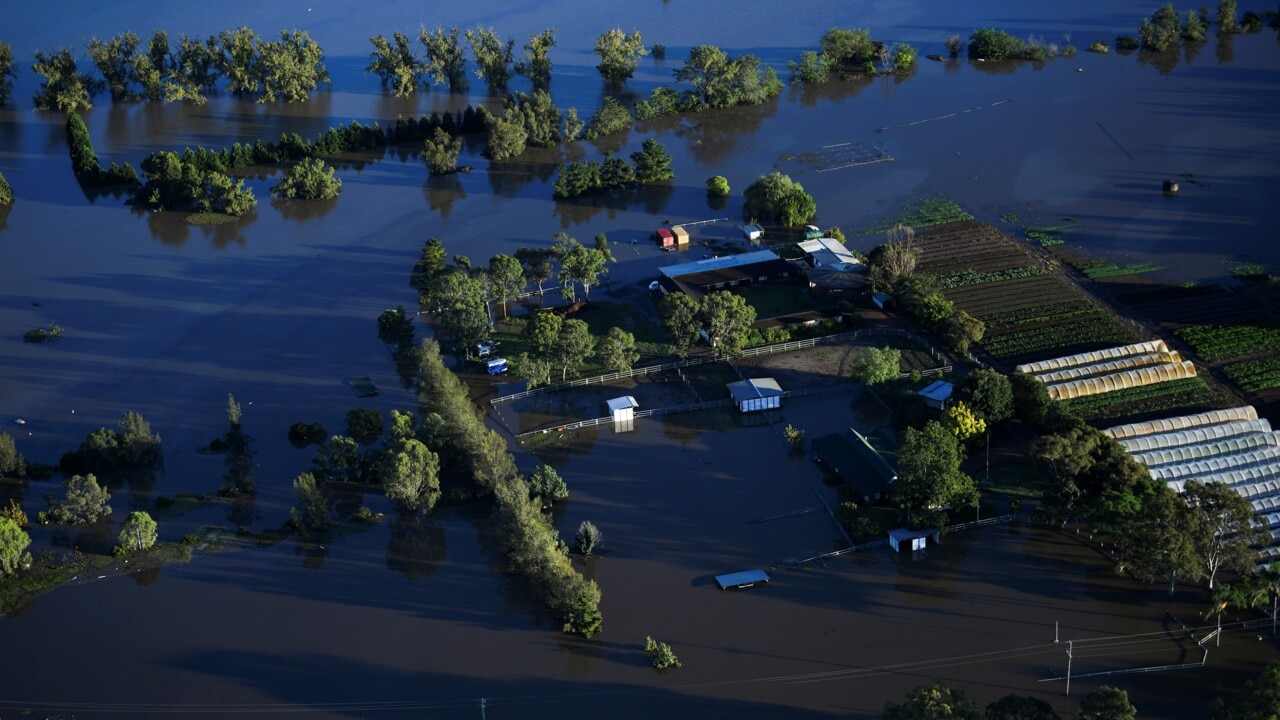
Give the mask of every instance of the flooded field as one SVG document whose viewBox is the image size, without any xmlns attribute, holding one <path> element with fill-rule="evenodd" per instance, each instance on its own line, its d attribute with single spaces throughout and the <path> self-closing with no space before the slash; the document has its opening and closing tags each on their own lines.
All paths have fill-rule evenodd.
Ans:
<svg viewBox="0 0 1280 720">
<path fill-rule="evenodd" d="M 164 439 L 164 470 L 114 498 L 116 524 L 80 538 L 33 531 L 38 549 L 108 541 L 126 510 L 149 507 L 157 496 L 215 491 L 225 470 L 222 458 L 198 450 L 223 432 L 226 395 L 234 392 L 255 445 L 253 529 L 280 527 L 295 499 L 290 483 L 315 452 L 293 448 L 285 436 L 291 423 L 320 421 L 336 432 L 350 408 L 413 409 L 374 323 L 383 308 L 416 305 L 408 274 L 428 236 L 477 261 L 524 246 L 545 246 L 562 228 L 582 240 L 605 231 L 617 247 L 610 283 L 629 288 L 674 259 L 646 243 L 623 245 L 660 225 L 736 214 L 739 191 L 758 175 L 782 167 L 816 197 L 821 226 L 841 225 L 850 236 L 917 198 L 947 195 L 988 223 L 1016 213 L 1022 225 L 1069 225 L 1068 244 L 1118 262 L 1157 262 L 1168 281 L 1221 279 L 1236 259 L 1280 266 L 1269 210 L 1280 193 L 1277 32 L 1222 37 L 1164 58 L 1083 53 L 1038 65 L 926 61 L 910 76 L 788 90 L 768 105 L 651 124 L 582 148 L 587 158 L 634 151 L 651 135 L 667 145 L 677 177 L 671 189 L 612 204 L 554 202 L 549 185 L 563 154 L 546 150 L 493 166 L 468 146 L 472 174 L 431 181 L 412 147 L 337 162 L 345 191 L 336 202 L 300 209 L 266 200 L 279 175 L 248 179 L 261 203 L 250 218 L 213 228 L 192 227 L 165 213 L 135 213 L 115 196 L 86 198 L 72 176 L 60 115 L 32 111 L 31 53 L 131 30 L 204 35 L 245 23 L 267 36 L 284 27 L 307 29 L 325 50 L 334 86 L 301 106 L 267 106 L 220 96 L 203 107 L 113 105 L 102 95 L 85 118 L 102 161 L 138 163 L 150 151 L 320 132 L 342 121 L 378 121 L 498 99 L 434 91 L 401 101 L 382 95 L 365 66 L 369 37 L 419 25 L 489 26 L 517 38 L 556 27 L 554 100 L 589 115 L 604 97 L 590 47 L 601 30 L 618 24 L 668 46 L 668 60 L 645 59 L 628 90 L 638 96 L 669 80 L 692 44 L 713 43 L 733 52 L 753 52 L 781 71 L 830 26 L 873 28 L 873 34 L 939 53 L 943 35 L 991 25 L 1085 45 L 1132 30 L 1153 7 L 1140 3 L 895 3 L 863 1 L 791 8 L 784 23 L 770 3 L 667 3 L 621 9 L 586 3 L 516 5 L 484 1 L 425 17 L 417 6 L 393 2 L 365 8 L 301 3 L 168 4 L 137 11 L 96 3 L 11 8 L 0 34 L 23 64 L 11 105 L 0 109 L 0 169 L 14 189 L 15 205 L 0 210 L 0 418 L 29 460 L 48 463 L 127 410 L 138 410 Z M 391 519 L 319 550 L 294 545 L 208 556 L 151 574 L 62 587 L 0 623 L 0 659 L 0 711 L 104 717 L 197 713 L 216 706 L 249 716 L 289 710 L 316 716 L 617 717 L 873 717 L 884 703 L 935 677 L 966 686 L 983 704 L 1009 691 L 1037 695 L 1072 713 L 1076 698 L 1106 681 L 1127 688 L 1145 717 L 1202 718 L 1209 700 L 1279 653 L 1271 637 L 1229 632 L 1204 669 L 1073 681 L 1070 701 L 1061 696 L 1065 654 L 1052 638 L 1146 638 L 1076 655 L 1074 673 L 1199 660 L 1201 652 L 1180 627 L 1201 624 L 1197 590 L 1182 590 L 1174 602 L 1113 577 L 1096 551 L 1049 530 L 1005 525 L 953 536 L 921 563 L 898 563 L 879 550 L 800 572 L 779 564 L 769 587 L 722 594 L 711 576 L 825 553 L 844 542 L 824 511 L 756 524 L 752 521 L 835 501 L 809 460 L 788 455 L 779 428 L 789 421 L 817 436 L 855 423 L 848 396 L 792 403 L 772 425 L 744 427 L 727 412 L 642 421 L 631 435 L 595 429 L 553 457 L 573 494 L 556 521 L 566 537 L 586 518 L 605 531 L 606 552 L 582 569 L 603 588 L 604 637 L 584 643 L 560 635 L 504 573 L 488 517 L 448 506 L 420 526 Z M 828 171 L 796 161 L 840 142 L 880 150 L 894 160 Z M 641 653 L 646 634 L 673 644 L 685 669 L 659 676 Z M 165 540 L 229 519 L 215 507 L 161 525 Z M 52 480 L 4 490 L 34 515 L 58 484 Z M 736 192 L 727 211 L 708 206 L 704 180 L 724 174 Z M 22 332 L 56 322 L 66 331 L 57 345 L 24 344 Z M 367 375 L 381 391 L 358 400 L 345 381 Z M 1162 196 L 1161 181 L 1187 176 L 1179 198 Z M 731 237 L 731 226 L 705 228 L 706 237 Z M 868 235 L 849 244 L 864 251 L 880 240 Z M 524 470 L 539 460 L 518 452 Z"/>
</svg>

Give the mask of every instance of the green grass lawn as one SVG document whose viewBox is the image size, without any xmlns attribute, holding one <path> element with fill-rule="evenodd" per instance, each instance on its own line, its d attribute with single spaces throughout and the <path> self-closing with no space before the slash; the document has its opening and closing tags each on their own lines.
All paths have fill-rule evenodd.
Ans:
<svg viewBox="0 0 1280 720">
<path fill-rule="evenodd" d="M 1028 463 L 994 462 L 990 469 L 989 481 L 983 485 L 984 489 L 992 494 L 1002 495 L 1012 499 L 1040 502 L 1048 488 L 1048 479 L 1036 468 Z M 981 471 L 975 471 L 975 480 L 982 480 Z"/>
<path fill-rule="evenodd" d="M 794 283 L 763 283 L 765 284 L 738 286 L 730 290 L 741 296 L 756 309 L 758 319 L 806 311 L 814 308 L 814 302 L 810 297 L 806 288 Z"/>
</svg>

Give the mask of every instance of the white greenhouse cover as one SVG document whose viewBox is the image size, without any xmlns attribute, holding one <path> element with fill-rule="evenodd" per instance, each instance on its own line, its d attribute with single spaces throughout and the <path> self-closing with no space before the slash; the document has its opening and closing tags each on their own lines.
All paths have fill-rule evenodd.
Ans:
<svg viewBox="0 0 1280 720">
<path fill-rule="evenodd" d="M 1268 434 L 1259 433 L 1234 437 L 1211 442 L 1167 448 L 1145 452 L 1132 453 L 1131 457 L 1138 462 L 1150 468 L 1159 467 L 1170 464 L 1179 464 L 1218 456 L 1231 455 L 1269 446 L 1280 446 L 1280 433 L 1273 432 Z"/>
<path fill-rule="evenodd" d="M 1181 362 L 1181 356 L 1175 351 L 1135 355 L 1094 364 L 1082 365 L 1044 373 L 1034 376 L 1046 384 L 1057 383 L 1094 376 L 1110 374 L 1135 368 Z"/>
<path fill-rule="evenodd" d="M 1069 399 L 1129 388 L 1194 377 L 1197 375 L 1193 362 L 1185 361 L 1178 363 L 1146 367 L 1125 371 L 1103 376 L 1086 378 L 1047 386 L 1050 397 L 1057 400 Z"/>
<path fill-rule="evenodd" d="M 1091 364 L 1133 355 L 1167 351 L 1168 347 L 1162 339 L 1146 342 L 1122 346 L 1019 365 L 1015 368 L 1017 372 L 1035 375 L 1046 372 L 1081 365 Z"/>
<path fill-rule="evenodd" d="M 1120 425 L 1102 431 L 1118 440 L 1133 436 L 1171 432 L 1206 425 L 1220 424 L 1233 421 L 1258 419 L 1256 409 L 1250 405 L 1240 407 L 1216 410 L 1195 414 Z"/>
<path fill-rule="evenodd" d="M 1257 465 L 1264 465 L 1273 470 L 1280 466 L 1280 447 L 1272 446 L 1253 451 L 1207 458 L 1175 465 L 1167 465 L 1149 470 L 1151 477 L 1158 480 L 1189 479 L 1206 475 L 1213 475 L 1229 471 L 1238 470 Z M 1207 480 L 1216 480 L 1216 476 Z"/>
<path fill-rule="evenodd" d="M 1142 452 L 1172 447 L 1202 443 L 1243 435 L 1258 433 L 1272 433 L 1271 424 L 1265 419 L 1256 419 L 1195 428 L 1176 432 L 1135 437 L 1118 441 L 1127 452 Z"/>
</svg>

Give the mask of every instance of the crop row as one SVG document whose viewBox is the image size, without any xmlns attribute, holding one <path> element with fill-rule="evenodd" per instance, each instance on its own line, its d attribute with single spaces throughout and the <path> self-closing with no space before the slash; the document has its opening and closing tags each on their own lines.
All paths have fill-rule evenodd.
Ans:
<svg viewBox="0 0 1280 720">
<path fill-rule="evenodd" d="M 1201 377 L 1193 377 L 1112 391 L 1063 401 L 1065 409 L 1084 420 L 1095 420 L 1116 418 L 1145 413 L 1183 408 L 1193 405 L 1213 404 L 1213 394 Z"/>
<path fill-rule="evenodd" d="M 1014 310 L 975 315 L 984 322 L 989 331 L 995 328 L 1005 328 L 1081 316 L 1098 311 L 1097 308 L 1087 301 L 1075 300 L 1027 307 Z"/>
<path fill-rule="evenodd" d="M 1239 386 L 1243 390 L 1251 393 L 1274 388 L 1280 388 L 1280 356 L 1272 356 L 1229 365 L 1223 369 L 1227 377 Z"/>
<path fill-rule="evenodd" d="M 1100 346 L 1124 344 L 1135 340 L 1131 332 L 1118 324 L 1111 317 L 1098 313 L 1091 317 L 1084 317 L 1067 322 L 1039 326 L 991 336 L 983 339 L 982 345 L 993 357 L 1004 358 L 1039 353 L 1057 348 L 1072 348 L 1085 344 Z"/>
<path fill-rule="evenodd" d="M 1001 269 L 996 271 L 982 272 L 971 269 L 957 271 L 935 276 L 935 281 L 940 289 L 951 289 L 964 286 L 978 285 L 1043 275 L 1047 273 L 1047 269 L 1041 266 L 1024 266 Z"/>
<path fill-rule="evenodd" d="M 1190 346 L 1199 355 L 1207 361 L 1214 362 L 1242 357 L 1280 347 L 1280 327 L 1260 324 L 1242 324 L 1238 325 L 1195 325 L 1175 330 L 1176 335 Z"/>
</svg>

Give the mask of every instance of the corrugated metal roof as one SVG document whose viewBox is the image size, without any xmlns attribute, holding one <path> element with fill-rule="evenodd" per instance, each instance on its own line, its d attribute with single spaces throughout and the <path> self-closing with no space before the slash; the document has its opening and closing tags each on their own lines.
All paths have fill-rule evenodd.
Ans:
<svg viewBox="0 0 1280 720">
<path fill-rule="evenodd" d="M 715 578 L 722 590 L 732 587 L 747 587 L 757 583 L 766 583 L 770 581 L 770 576 L 763 570 L 757 569 L 719 575 Z"/>
</svg>

